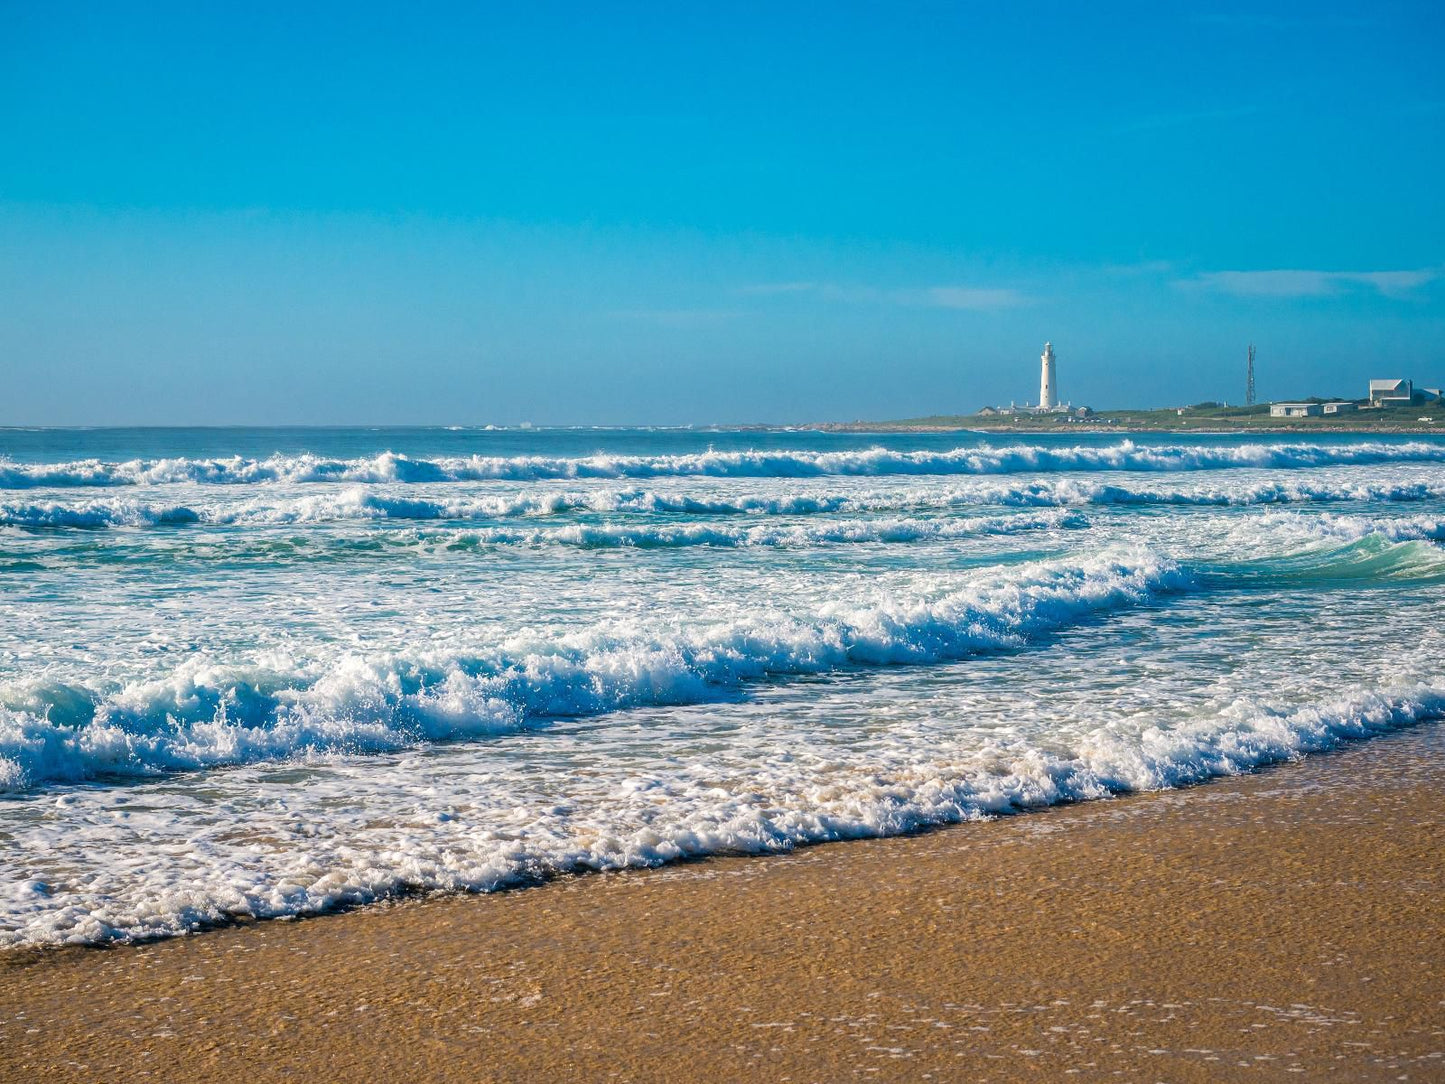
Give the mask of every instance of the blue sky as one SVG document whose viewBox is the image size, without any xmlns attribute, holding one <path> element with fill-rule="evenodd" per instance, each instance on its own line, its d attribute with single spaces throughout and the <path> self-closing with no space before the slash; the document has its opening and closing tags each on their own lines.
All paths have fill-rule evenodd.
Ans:
<svg viewBox="0 0 1445 1084">
<path fill-rule="evenodd" d="M 1242 398 L 1244 345 L 1258 344 L 1260 395 L 1360 394 L 1371 374 L 1445 383 L 1445 4 L 851 4 L 301 5 L 27 5 L 0 3 L 0 424 L 391 422 L 464 423 L 792 422 L 953 412 L 1037 394 L 1037 352 L 1053 339 L 1063 397 L 1105 408 Z"/>
</svg>

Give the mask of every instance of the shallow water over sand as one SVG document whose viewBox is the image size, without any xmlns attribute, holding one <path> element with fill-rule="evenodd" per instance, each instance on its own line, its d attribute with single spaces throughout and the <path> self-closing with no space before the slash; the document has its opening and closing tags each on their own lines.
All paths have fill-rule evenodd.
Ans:
<svg viewBox="0 0 1445 1084">
<path fill-rule="evenodd" d="M 690 854 L 780 850 L 808 841 L 888 833 L 1113 792 L 1182 785 L 1438 718 L 1445 710 L 1445 442 L 1407 438 L 1067 438 L 1017 443 L 965 434 L 896 437 L 667 431 L 175 430 L 0 433 L 0 870 L 0 938 L 10 943 L 102 940 L 173 933 L 230 916 L 301 914 L 415 889 L 491 889 L 567 870 L 651 864 Z"/>
</svg>

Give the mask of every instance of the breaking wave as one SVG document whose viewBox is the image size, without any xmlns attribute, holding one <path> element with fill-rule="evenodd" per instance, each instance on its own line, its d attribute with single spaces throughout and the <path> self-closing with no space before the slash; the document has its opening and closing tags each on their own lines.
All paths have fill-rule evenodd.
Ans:
<svg viewBox="0 0 1445 1084">
<path fill-rule="evenodd" d="M 1127 440 L 1105 447 L 1052 448 L 1035 445 L 963 447 L 945 451 L 899 451 L 881 447 L 846 451 L 714 451 L 677 455 L 629 455 L 412 458 L 390 452 L 364 459 L 336 459 L 307 455 L 275 455 L 262 459 L 237 457 L 209 459 L 178 458 L 113 462 L 90 460 L 53 464 L 25 464 L 0 459 L 0 488 L 140 486 L 174 483 L 229 484 L 336 482 L 382 482 L 425 483 L 491 480 L 519 481 L 677 477 L 808 477 L 838 475 L 978 475 L 1041 471 L 1180 471 L 1250 468 L 1292 469 L 1336 465 L 1445 461 L 1445 445 L 1423 441 L 1399 443 L 1368 441 L 1349 444 L 1264 443 L 1229 446 L 1143 445 Z"/>
<path fill-rule="evenodd" d="M 1261 586 L 1273 591 L 1288 589 L 1322 592 L 1331 589 L 1359 590 L 1409 584 L 1421 587 L 1445 583 L 1445 551 L 1421 531 L 1400 525 L 1394 533 L 1386 529 L 1361 529 L 1341 525 L 1289 523 L 1261 526 L 1251 532 L 1257 540 L 1267 534 L 1307 543 L 1304 548 L 1263 560 L 1236 562 L 1207 571 L 1201 578 L 1208 586 Z M 1434 535 L 1439 538 L 1438 523 Z"/>
<path fill-rule="evenodd" d="M 659 492 L 645 489 L 411 497 L 376 492 L 360 484 L 335 492 L 294 497 L 254 498 L 235 504 L 161 503 L 122 497 L 102 497 L 73 501 L 0 501 L 0 526 L 94 530 L 116 527 L 166 527 L 190 525 L 279 525 L 336 521 L 473 521 L 586 514 L 706 516 L 793 516 L 940 511 L 977 507 L 1180 506 L 1210 507 L 1328 503 L 1405 503 L 1445 499 L 1445 482 L 1317 482 L 1294 480 L 1237 485 L 1120 486 L 1079 479 L 1058 479 L 1021 484 L 955 483 L 942 492 L 935 487 L 847 494 L 740 495 L 727 497 Z"/>
<path fill-rule="evenodd" d="M 541 718 L 598 714 L 636 706 L 699 702 L 735 694 L 748 682 L 768 677 L 822 673 L 854 666 L 922 665 L 1017 647 L 1097 613 L 1133 606 L 1189 584 L 1191 578 L 1171 561 L 1140 548 L 1028 565 L 969 583 L 935 600 L 902 599 L 869 606 L 832 605 L 809 617 L 769 611 L 691 630 L 652 631 L 632 623 L 546 639 L 520 635 L 472 654 L 441 657 L 346 657 L 317 668 L 244 668 L 198 660 L 160 679 L 105 691 L 69 686 L 0 687 L 0 789 L 22 789 L 50 782 L 109 775 L 143 775 L 321 753 L 361 753 L 397 749 L 425 741 L 458 740 L 511 731 Z"/>
<path fill-rule="evenodd" d="M 1425 541 L 1430 542 L 1445 541 L 1445 517 L 1426 515 L 1403 517 L 1371 517 L 1348 515 L 1323 514 L 1310 516 L 1282 515 L 1262 520 L 1258 527 L 1265 530 L 1277 528 L 1323 539 L 1361 540 L 1374 536 L 1392 542 Z"/>
<path fill-rule="evenodd" d="M 183 873 L 167 866 L 106 891 L 106 885 L 56 886 L 30 879 L 13 884 L 0 925 L 0 944 L 94 943 L 175 935 L 239 917 L 270 918 L 322 913 L 418 890 L 488 892 L 555 874 L 645 867 L 718 853 L 772 854 L 818 842 L 886 836 L 1067 802 L 1183 786 L 1246 772 L 1445 716 L 1445 687 L 1421 683 L 1390 690 L 1351 690 L 1324 703 L 1284 710 L 1241 700 L 1210 717 L 1173 727 L 1150 726 L 1137 733 L 1103 727 L 1047 749 L 1005 737 L 967 756 L 832 772 L 825 786 L 809 785 L 806 775 L 820 767 L 807 761 L 784 774 L 775 766 L 767 782 L 778 792 L 759 802 L 755 785 L 738 790 L 719 785 L 715 771 L 679 764 L 674 777 L 623 785 L 608 808 L 587 814 L 566 804 L 550 810 L 552 817 L 500 837 L 488 832 L 398 826 L 389 833 L 385 857 L 308 840 L 311 870 L 254 868 L 248 861 Z M 297 830 L 282 818 L 278 830 Z"/>
<path fill-rule="evenodd" d="M 944 520 L 902 519 L 845 522 L 821 525 L 758 525 L 739 527 L 696 524 L 635 527 L 616 525 L 574 525 L 542 530 L 495 528 L 448 532 L 444 543 L 454 547 L 498 545 L 560 545 L 591 549 L 649 549 L 695 547 L 796 547 L 864 543 L 904 543 L 955 540 L 990 535 L 1005 535 L 1061 529 L 1087 529 L 1090 521 L 1076 513 Z"/>
<path fill-rule="evenodd" d="M 859 519 L 819 523 L 753 523 L 746 525 L 700 522 L 643 526 L 613 523 L 567 524 L 543 528 L 491 527 L 410 530 L 378 535 L 324 539 L 330 548 L 374 550 L 380 545 L 408 546 L 420 544 L 467 548 L 487 546 L 564 546 L 588 549 L 650 549 L 696 547 L 797 547 L 857 543 L 902 543 L 956 540 L 984 536 L 1089 528 L 1089 520 L 1079 512 L 1060 509 L 1032 515 L 1024 513 L 992 517 Z M 113 524 L 101 514 L 89 510 L 77 515 L 48 515 L 26 526 L 49 526 L 57 523 L 90 529 Z M 247 552 L 248 538 L 238 538 L 225 552 L 232 557 Z M 249 543 L 268 551 L 275 545 L 263 536 L 251 536 Z M 198 522 L 179 518 L 168 522 Z"/>
</svg>

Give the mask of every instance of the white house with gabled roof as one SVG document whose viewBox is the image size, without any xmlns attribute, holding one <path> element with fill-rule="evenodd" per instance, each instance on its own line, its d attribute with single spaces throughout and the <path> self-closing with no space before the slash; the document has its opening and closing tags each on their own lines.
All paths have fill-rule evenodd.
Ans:
<svg viewBox="0 0 1445 1084">
<path fill-rule="evenodd" d="M 1372 406 L 1408 404 L 1413 400 L 1413 385 L 1410 379 L 1371 379 L 1369 383 L 1369 399 Z"/>
</svg>

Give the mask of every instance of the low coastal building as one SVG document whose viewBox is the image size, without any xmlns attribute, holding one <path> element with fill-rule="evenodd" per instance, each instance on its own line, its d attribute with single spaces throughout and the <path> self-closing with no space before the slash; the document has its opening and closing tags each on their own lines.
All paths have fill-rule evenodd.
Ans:
<svg viewBox="0 0 1445 1084">
<path fill-rule="evenodd" d="M 1437 403 L 1445 401 L 1445 391 L 1437 387 L 1415 386 L 1411 379 L 1372 379 L 1369 385 L 1369 405 L 1376 408 L 1406 406 L 1414 404 Z"/>
<path fill-rule="evenodd" d="M 1352 401 L 1341 400 L 1328 402 L 1321 404 L 1324 415 L 1335 415 L 1353 412 L 1358 409 L 1358 405 Z"/>
<path fill-rule="evenodd" d="M 1369 384 L 1369 401 L 1372 406 L 1406 405 L 1412 402 L 1414 395 L 1412 380 L 1407 379 L 1395 379 L 1370 379 Z"/>
<path fill-rule="evenodd" d="M 1280 402 L 1270 404 L 1270 417 L 1308 417 L 1319 416 L 1323 414 L 1322 404 L 1313 402 Z"/>
</svg>

